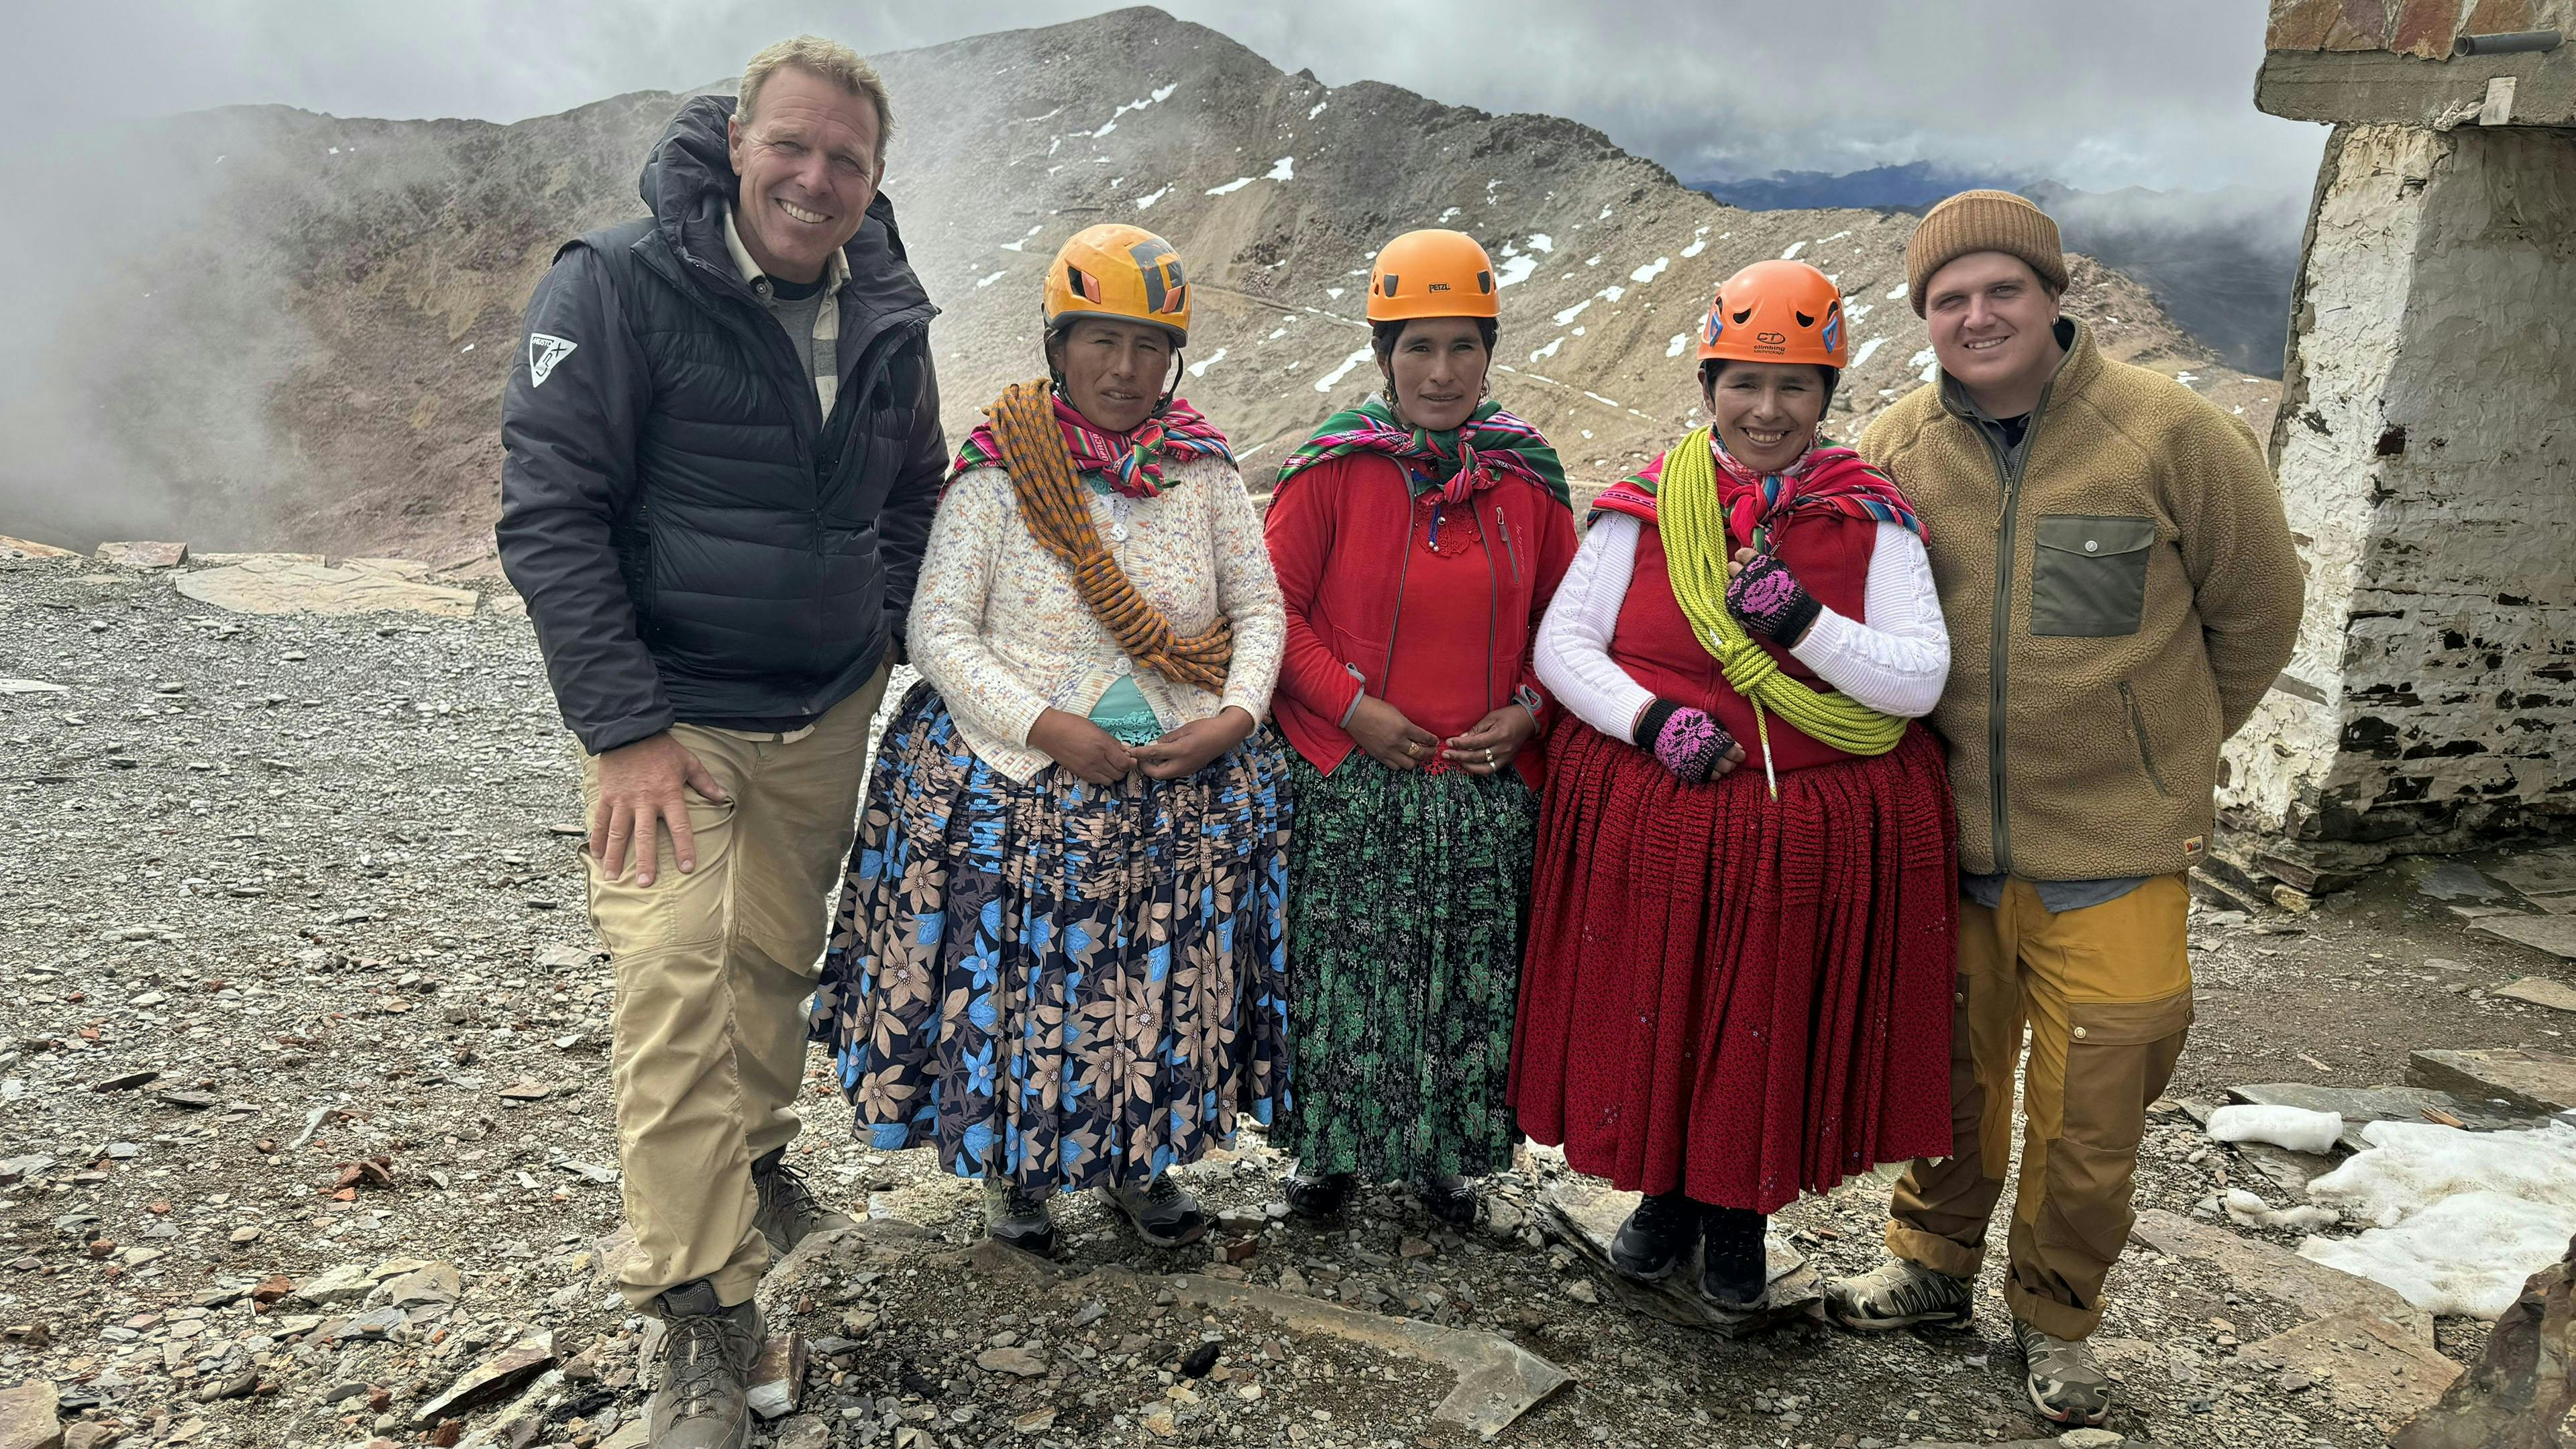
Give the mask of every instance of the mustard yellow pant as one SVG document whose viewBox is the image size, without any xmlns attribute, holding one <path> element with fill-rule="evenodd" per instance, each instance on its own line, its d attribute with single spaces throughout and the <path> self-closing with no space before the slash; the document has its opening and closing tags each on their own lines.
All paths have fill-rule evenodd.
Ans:
<svg viewBox="0 0 2576 1449">
<path fill-rule="evenodd" d="M 1916 1161 L 1893 1193 L 1886 1244 L 1896 1256 L 1953 1276 L 1975 1277 L 1982 1266 L 1989 1217 L 2006 1187 L 2016 1068 L 2027 1035 L 2024 1147 L 2009 1234 L 2005 1299 L 2012 1316 L 2060 1338 L 2087 1338 L 2101 1321 L 2104 1282 L 2131 1229 L 2135 1162 L 2148 1108 L 2169 1082 L 2193 1015 L 2186 935 L 2188 896 L 2180 875 L 2155 878 L 2126 896 L 2091 907 L 2050 914 L 2028 881 L 2010 880 L 1998 910 L 1962 900 L 1952 1073 L 1953 1155 Z"/>
<path fill-rule="evenodd" d="M 614 882 L 589 864 L 590 920 L 615 970 L 611 1060 L 625 1217 L 637 1248 L 618 1273 L 620 1291 L 639 1310 L 668 1288 L 707 1277 L 726 1306 L 750 1300 L 770 1260 L 766 1240 L 753 1224 L 758 1206 L 749 1164 L 795 1137 L 800 1123 L 793 1110 L 806 1065 L 805 1002 L 814 988 L 827 927 L 828 900 L 850 850 L 870 724 L 888 680 L 883 671 L 804 732 L 764 736 L 678 724 L 671 733 L 700 759 L 730 797 L 722 805 L 687 792 L 698 864 L 682 874 L 663 832 L 655 884 L 639 888 L 633 869 Z M 584 758 L 584 810 L 596 809 L 597 760 Z"/>
</svg>

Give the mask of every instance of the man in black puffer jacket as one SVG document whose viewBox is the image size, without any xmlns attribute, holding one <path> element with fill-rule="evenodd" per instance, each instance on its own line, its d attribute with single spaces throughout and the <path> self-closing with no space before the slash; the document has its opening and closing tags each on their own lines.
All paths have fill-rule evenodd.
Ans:
<svg viewBox="0 0 2576 1449">
<path fill-rule="evenodd" d="M 592 920 L 617 972 L 612 1058 L 626 1215 L 637 1249 L 618 1274 L 628 1300 L 668 1324 L 650 1437 L 662 1449 L 735 1449 L 747 1434 L 744 1379 L 760 1336 L 753 1292 L 770 1256 L 831 1220 L 784 1161 L 806 1059 L 803 1010 L 824 940 L 826 896 L 849 847 L 869 727 L 899 644 L 946 462 L 927 332 L 934 309 L 907 263 L 890 205 L 877 191 L 891 116 L 876 73 L 847 47 L 804 36 L 755 56 L 734 99 L 702 96 L 686 102 L 646 163 L 639 188 L 652 216 L 569 242 L 535 292 L 504 402 L 500 560 L 528 605 L 562 714 L 582 745 Z"/>
</svg>

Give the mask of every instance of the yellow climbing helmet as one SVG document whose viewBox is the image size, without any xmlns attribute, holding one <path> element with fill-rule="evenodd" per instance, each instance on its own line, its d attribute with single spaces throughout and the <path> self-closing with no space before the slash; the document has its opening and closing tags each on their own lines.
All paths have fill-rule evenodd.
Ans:
<svg viewBox="0 0 2576 1449">
<path fill-rule="evenodd" d="M 1075 234 L 1056 253 L 1045 279 L 1043 316 L 1050 331 L 1074 318 L 1095 317 L 1145 322 L 1173 333 L 1176 345 L 1186 345 L 1191 301 L 1181 259 L 1164 238 L 1136 226 L 1112 223 L 1093 226 Z"/>
</svg>

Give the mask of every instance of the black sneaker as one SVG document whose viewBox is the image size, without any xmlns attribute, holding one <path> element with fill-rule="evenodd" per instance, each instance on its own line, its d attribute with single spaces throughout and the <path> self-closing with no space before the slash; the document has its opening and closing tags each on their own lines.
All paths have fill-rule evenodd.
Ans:
<svg viewBox="0 0 2576 1449">
<path fill-rule="evenodd" d="M 1169 1171 L 1158 1174 L 1142 1189 L 1122 1185 L 1106 1190 L 1112 1204 L 1150 1245 L 1167 1248 L 1185 1245 L 1204 1237 L 1209 1220 L 1197 1200 L 1174 1182 Z"/>
<path fill-rule="evenodd" d="M 753 1162 L 751 1171 L 759 1203 L 755 1223 L 777 1253 L 784 1255 L 814 1231 L 852 1227 L 854 1222 L 847 1215 L 826 1209 L 817 1198 L 804 1174 L 784 1162 L 785 1147 L 780 1147 Z"/>
<path fill-rule="evenodd" d="M 1473 1186 L 1464 1177 L 1454 1174 L 1442 1174 L 1424 1178 L 1414 1185 L 1416 1196 L 1431 1215 L 1448 1226 L 1462 1230 L 1472 1228 L 1479 1219 L 1479 1197 Z"/>
<path fill-rule="evenodd" d="M 1609 1253 L 1615 1268 L 1624 1275 L 1639 1282 L 1657 1282 L 1666 1277 L 1699 1237 L 1701 1206 L 1677 1191 L 1643 1198 L 1613 1239 Z"/>
<path fill-rule="evenodd" d="M 1766 1216 L 1750 1210 L 1711 1206 L 1703 1212 L 1701 1292 L 1723 1311 L 1738 1312 L 1752 1309 L 1761 1299 L 1767 1284 Z"/>
<path fill-rule="evenodd" d="M 1848 1278 L 1830 1279 L 1823 1286 L 1828 1319 L 1848 1329 L 1867 1332 L 1918 1326 L 1956 1330 L 1970 1325 L 1974 1300 L 1974 1281 L 1942 1273 L 1902 1259 L 1891 1258 L 1869 1272 Z"/>
<path fill-rule="evenodd" d="M 719 1304 L 711 1284 L 704 1278 L 661 1293 L 655 1301 L 665 1330 L 655 1368 L 657 1384 L 648 1404 L 649 1442 L 657 1449 L 744 1449 L 749 1437 L 748 1378 L 757 1360 L 763 1328 L 757 1303 L 748 1302 L 728 1308 Z"/>
<path fill-rule="evenodd" d="M 988 1235 L 996 1242 L 1042 1257 L 1052 1256 L 1056 1245 L 1056 1232 L 1046 1195 L 1020 1185 L 987 1178 L 984 1183 L 984 1203 Z"/>
<path fill-rule="evenodd" d="M 1283 1183 L 1283 1196 L 1292 1212 L 1303 1218 L 1319 1220 L 1337 1217 L 1345 1211 L 1355 1190 L 1354 1174 L 1338 1173 L 1311 1178 L 1293 1169 Z"/>
</svg>

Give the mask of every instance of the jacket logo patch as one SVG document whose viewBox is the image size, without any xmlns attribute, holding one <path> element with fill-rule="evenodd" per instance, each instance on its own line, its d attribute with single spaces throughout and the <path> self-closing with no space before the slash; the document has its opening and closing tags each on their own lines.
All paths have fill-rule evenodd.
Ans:
<svg viewBox="0 0 2576 1449">
<path fill-rule="evenodd" d="M 532 386 L 542 386 L 556 365 L 577 348 L 578 344 L 567 339 L 543 333 L 530 333 L 527 344 L 529 365 Z"/>
<path fill-rule="evenodd" d="M 2204 837 L 2196 836 L 2185 839 L 2182 843 L 2183 852 L 2187 859 L 2198 860 L 2204 855 L 2206 843 Z"/>
</svg>

